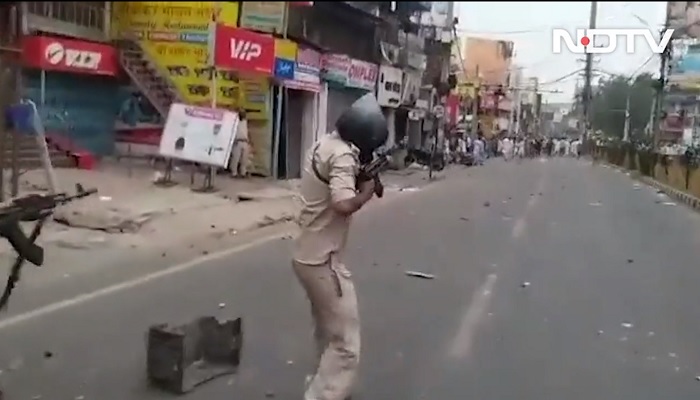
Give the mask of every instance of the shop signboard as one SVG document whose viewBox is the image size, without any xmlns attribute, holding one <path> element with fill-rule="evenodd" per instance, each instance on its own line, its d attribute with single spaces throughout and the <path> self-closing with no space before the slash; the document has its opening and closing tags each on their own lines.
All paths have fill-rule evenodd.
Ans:
<svg viewBox="0 0 700 400">
<path fill-rule="evenodd" d="M 361 89 L 374 92 L 378 76 L 379 67 L 375 64 L 360 60 L 355 59 L 351 59 L 347 82 L 346 83 L 346 87 Z"/>
</svg>

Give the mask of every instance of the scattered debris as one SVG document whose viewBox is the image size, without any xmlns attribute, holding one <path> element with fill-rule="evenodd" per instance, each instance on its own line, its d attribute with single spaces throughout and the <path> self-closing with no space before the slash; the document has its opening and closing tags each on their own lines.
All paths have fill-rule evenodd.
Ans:
<svg viewBox="0 0 700 400">
<path fill-rule="evenodd" d="M 522 288 L 526 288 L 530 286 L 532 284 L 529 282 L 523 282 L 521 285 Z"/>
<path fill-rule="evenodd" d="M 507 204 L 507 202 L 508 201 L 504 200 L 503 199 L 502 204 Z"/>
<path fill-rule="evenodd" d="M 602 330 L 598 330 L 597 334 L 600 335 L 601 335 L 605 332 Z"/>
<path fill-rule="evenodd" d="M 632 323 L 628 322 L 624 322 L 620 325 L 623 327 L 629 329 L 634 327 L 634 325 Z"/>
<path fill-rule="evenodd" d="M 678 205 L 674 202 L 663 202 L 662 204 L 666 206 L 675 206 Z"/>
<path fill-rule="evenodd" d="M 680 371 L 680 367 L 677 366 L 674 368 L 675 372 L 679 372 Z"/>
<path fill-rule="evenodd" d="M 647 360 L 651 361 L 655 361 L 656 359 L 656 357 L 654 356 L 649 356 L 648 355 Z"/>
<path fill-rule="evenodd" d="M 460 217 L 460 220 L 467 221 L 469 221 L 469 218 L 465 217 Z"/>
<path fill-rule="evenodd" d="M 600 202 L 593 202 L 589 203 L 589 206 L 602 206 L 602 203 Z"/>
<path fill-rule="evenodd" d="M 287 363 L 287 365 L 293 365 L 294 363 L 294 361 L 292 360 L 288 360 Z"/>
<path fill-rule="evenodd" d="M 502 219 L 505 221 L 509 221 L 512 220 L 512 217 L 505 215 L 503 217 L 502 215 Z"/>
<path fill-rule="evenodd" d="M 667 355 L 671 358 L 677 358 L 677 354 L 675 353 L 670 353 Z"/>
<path fill-rule="evenodd" d="M 651 331 L 649 332 L 648 332 L 647 336 L 650 337 L 651 337 L 655 336 L 655 332 Z"/>
<path fill-rule="evenodd" d="M 625 342 L 629 339 L 625 336 L 624 336 L 619 339 L 621 342 Z"/>
<path fill-rule="evenodd" d="M 490 207 L 490 203 L 491 202 L 487 201 L 483 203 L 484 207 Z"/>
<path fill-rule="evenodd" d="M 275 396 L 275 392 L 271 391 L 266 391 L 265 393 L 265 397 L 268 398 L 274 398 Z"/>
<path fill-rule="evenodd" d="M 76 395 L 75 400 L 84 400 L 85 396 L 81 395 L 77 396 Z"/>
<path fill-rule="evenodd" d="M 51 358 L 53 357 L 53 353 L 50 351 L 44 351 L 44 358 Z"/>
<path fill-rule="evenodd" d="M 99 196 L 99 200 L 102 201 L 111 201 L 112 199 L 112 197 L 110 196 Z"/>
<path fill-rule="evenodd" d="M 632 263 L 635 261 L 632 259 L 627 259 L 627 263 Z"/>
<path fill-rule="evenodd" d="M 405 274 L 408 276 L 425 279 L 435 279 L 435 275 L 416 271 L 405 271 Z"/>
<path fill-rule="evenodd" d="M 696 381 L 700 381 L 700 376 L 697 376 L 695 377 Z"/>
<path fill-rule="evenodd" d="M 226 303 L 222 303 L 224 302 L 220 303 L 219 302 L 218 306 L 221 310 L 222 309 L 226 307 Z"/>
<path fill-rule="evenodd" d="M 166 253 L 164 251 L 161 255 L 161 257 L 166 257 Z"/>
</svg>

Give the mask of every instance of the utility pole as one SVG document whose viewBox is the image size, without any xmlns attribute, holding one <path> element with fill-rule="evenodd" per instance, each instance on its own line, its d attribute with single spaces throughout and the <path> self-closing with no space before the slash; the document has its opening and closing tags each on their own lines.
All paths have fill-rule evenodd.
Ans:
<svg viewBox="0 0 700 400">
<path fill-rule="evenodd" d="M 474 138 L 478 133 L 479 115 L 478 117 L 479 103 L 479 96 L 481 87 L 480 83 L 479 74 L 479 65 L 477 65 L 475 69 L 475 76 L 474 92 L 474 97 L 472 103 L 472 120 L 471 133 Z"/>
<path fill-rule="evenodd" d="M 671 53 L 672 42 L 666 48 L 661 55 L 660 75 L 655 98 L 653 103 L 654 107 L 653 111 L 651 131 L 653 132 L 653 139 L 654 147 L 657 146 L 660 139 L 661 131 L 660 126 L 661 114 L 663 110 L 663 103 L 664 91 L 667 77 L 666 76 L 668 69 L 668 63 Z M 663 35 L 668 26 L 668 9 L 665 18 L 664 28 L 661 33 Z"/>
<path fill-rule="evenodd" d="M 584 140 L 588 138 L 589 132 L 592 95 L 592 75 L 593 53 L 586 53 L 585 64 L 585 80 L 583 94 L 583 134 Z M 589 25 L 590 29 L 596 29 L 597 13 L 597 1 L 591 2 Z M 591 43 L 593 47 L 596 43 Z"/>
<path fill-rule="evenodd" d="M 630 121 L 630 90 L 628 90 L 628 93 L 626 99 L 625 116 L 623 132 L 623 140 L 624 142 L 628 142 L 630 138 L 629 139 Z"/>
</svg>

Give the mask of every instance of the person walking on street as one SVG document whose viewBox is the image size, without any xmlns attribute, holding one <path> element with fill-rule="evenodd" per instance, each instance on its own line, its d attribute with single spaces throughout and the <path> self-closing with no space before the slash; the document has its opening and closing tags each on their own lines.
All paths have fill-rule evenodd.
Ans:
<svg viewBox="0 0 700 400">
<path fill-rule="evenodd" d="M 314 375 L 307 377 L 307 384 L 304 400 L 345 400 L 349 398 L 357 373 L 360 357 L 360 324 L 357 300 L 351 273 L 344 263 L 344 254 L 352 216 L 364 206 L 379 191 L 373 180 L 361 181 L 357 179 L 360 167 L 372 160 L 374 150 L 383 145 L 388 137 L 387 122 L 375 97 L 368 93 L 356 101 L 336 122 L 334 131 L 318 140 L 307 154 L 301 178 L 300 191 L 303 206 L 297 221 L 301 231 L 294 245 L 293 266 L 296 276 L 306 293 L 311 305 L 317 354 L 317 368 Z"/>
<path fill-rule="evenodd" d="M 233 177 L 247 177 L 250 154 L 248 127 L 245 110 L 241 109 L 238 112 L 239 118 L 239 122 L 237 127 L 231 154 L 229 167 Z"/>
</svg>

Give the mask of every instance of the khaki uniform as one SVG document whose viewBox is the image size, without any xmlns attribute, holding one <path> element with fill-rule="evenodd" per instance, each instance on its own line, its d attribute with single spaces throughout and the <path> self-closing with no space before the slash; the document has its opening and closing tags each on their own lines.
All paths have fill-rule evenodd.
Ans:
<svg viewBox="0 0 700 400">
<path fill-rule="evenodd" d="M 241 120 L 239 122 L 231 153 L 229 166 L 233 176 L 237 176 L 239 175 L 244 177 L 247 175 L 250 158 L 250 150 L 248 132 L 247 120 Z"/>
<path fill-rule="evenodd" d="M 356 376 L 359 361 L 360 341 L 360 326 L 356 294 L 351 274 L 342 261 L 345 250 L 351 217 L 338 214 L 331 207 L 332 202 L 345 200 L 356 196 L 355 179 L 359 166 L 358 149 L 344 141 L 334 132 L 318 140 L 307 154 L 302 175 L 300 193 L 304 204 L 298 220 L 301 231 L 295 244 L 293 264 L 296 275 L 307 294 L 311 304 L 318 361 L 317 370 L 309 382 L 304 400 L 343 400 L 349 396 Z M 319 180 L 312 166 L 312 157 L 315 157 Z"/>
</svg>

